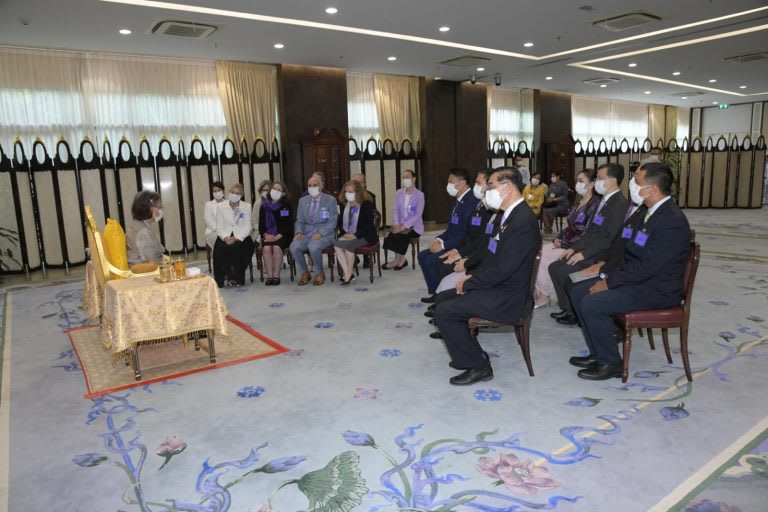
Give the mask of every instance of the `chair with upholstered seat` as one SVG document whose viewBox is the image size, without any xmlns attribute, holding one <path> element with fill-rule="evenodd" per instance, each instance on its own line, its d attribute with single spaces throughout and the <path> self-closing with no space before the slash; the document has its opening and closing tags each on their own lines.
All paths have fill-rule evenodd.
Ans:
<svg viewBox="0 0 768 512">
<path fill-rule="evenodd" d="M 417 259 L 417 255 L 420 251 L 420 236 L 414 236 L 416 237 L 411 237 L 409 241 L 411 250 L 411 257 L 412 267 L 415 271 Z M 384 249 L 384 264 L 386 265 L 388 262 L 388 250 Z"/>
<path fill-rule="evenodd" d="M 507 324 L 489 321 L 480 317 L 474 317 L 469 320 L 468 327 L 475 337 L 478 335 L 480 328 L 499 328 L 513 326 L 517 341 L 520 346 L 530 377 L 534 376 L 530 351 L 530 329 L 534 310 L 533 305 L 533 297 L 535 289 L 537 275 L 541 258 L 541 249 L 540 249 L 533 264 L 530 292 L 531 302 L 523 317 L 513 324 Z"/>
<path fill-rule="evenodd" d="M 692 381 L 688 350 L 688 338 L 691 298 L 700 258 L 700 247 L 698 243 L 692 241 L 684 276 L 684 283 L 683 298 L 680 305 L 668 308 L 640 311 L 631 311 L 614 316 L 616 323 L 624 330 L 622 382 L 626 382 L 628 377 L 628 371 L 632 340 L 631 335 L 632 329 L 646 328 L 648 332 L 650 345 L 653 351 L 654 347 L 651 332 L 651 328 L 661 328 L 663 341 L 667 362 L 672 365 L 672 360 L 668 337 L 668 328 L 680 328 L 680 350 L 687 379 Z"/>
</svg>

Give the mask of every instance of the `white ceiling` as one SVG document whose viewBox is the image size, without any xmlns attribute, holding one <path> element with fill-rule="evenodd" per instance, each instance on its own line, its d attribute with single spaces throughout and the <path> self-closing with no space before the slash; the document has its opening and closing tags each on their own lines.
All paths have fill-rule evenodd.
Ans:
<svg viewBox="0 0 768 512">
<path fill-rule="evenodd" d="M 575 63 L 758 27 L 768 28 L 768 10 L 623 42 L 617 40 L 768 6 L 764 0 L 547 0 L 323 0 L 178 0 L 178 4 L 234 11 L 217 15 L 96 0 L 0 0 L 0 44 L 5 45 L 209 59 L 223 59 L 338 67 L 352 70 L 441 77 L 450 80 L 467 80 L 472 69 L 444 66 L 438 62 L 468 54 L 492 58 L 480 81 L 492 83 L 495 72 L 502 75 L 502 86 L 534 88 L 632 101 L 685 106 L 709 106 L 714 102 L 739 103 L 768 100 L 768 61 L 737 64 L 725 63 L 723 57 L 768 50 L 768 29 L 590 64 L 608 71 L 574 68 Z M 236 17 L 239 12 L 367 29 L 482 47 L 490 50 L 474 51 L 428 43 Z M 215 25 L 219 29 L 206 40 L 192 40 L 152 35 L 149 29 L 162 20 L 191 21 Z M 662 18 L 660 22 L 617 33 L 593 26 L 595 20 L 641 9 Z M 621 77 L 622 81 L 603 89 L 580 81 L 601 76 Z M 603 43 L 608 45 L 549 58 L 540 57 Z M 699 89 L 707 93 L 684 100 L 674 94 Z M 493 49 L 535 57 L 531 59 L 500 55 Z M 332 5 L 340 10 L 335 16 L 324 13 L 325 8 Z M 122 27 L 134 31 L 129 37 L 117 33 Z M 447 34 L 437 31 L 442 24 L 452 28 Z M 649 80 L 642 77 L 682 82 L 677 84 Z M 286 45 L 281 51 L 272 47 L 277 41 Z M 532 48 L 522 47 L 526 40 L 535 43 Z M 389 55 L 398 56 L 395 62 L 386 61 Z M 764 93 L 756 96 L 738 95 Z"/>
</svg>

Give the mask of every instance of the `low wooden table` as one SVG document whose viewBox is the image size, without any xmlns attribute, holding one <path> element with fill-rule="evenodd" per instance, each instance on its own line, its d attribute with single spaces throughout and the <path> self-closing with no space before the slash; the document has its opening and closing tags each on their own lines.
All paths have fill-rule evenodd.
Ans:
<svg viewBox="0 0 768 512">
<path fill-rule="evenodd" d="M 148 276 L 107 281 L 104 297 L 101 328 L 102 343 L 116 355 L 122 355 L 133 368 L 135 379 L 140 381 L 141 375 L 138 350 L 141 345 L 175 339 L 193 337 L 195 350 L 200 350 L 199 333 L 205 332 L 208 342 L 207 350 L 211 363 L 216 363 L 214 338 L 216 334 L 227 336 L 227 308 L 215 282 L 208 274 L 194 278 L 163 283 L 157 282 L 154 276 Z"/>
</svg>

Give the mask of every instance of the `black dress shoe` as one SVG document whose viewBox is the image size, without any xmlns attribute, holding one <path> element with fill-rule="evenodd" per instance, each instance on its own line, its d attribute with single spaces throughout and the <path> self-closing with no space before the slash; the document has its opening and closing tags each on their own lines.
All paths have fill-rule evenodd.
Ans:
<svg viewBox="0 0 768 512">
<path fill-rule="evenodd" d="M 431 319 L 427 322 L 431 325 L 436 325 L 436 320 L 433 318 L 429 318 Z"/>
<path fill-rule="evenodd" d="M 434 318 L 435 314 L 434 310 L 428 310 L 424 312 L 424 316 L 430 318 Z"/>
<path fill-rule="evenodd" d="M 574 356 L 569 359 L 569 363 L 574 366 L 581 368 L 591 368 L 596 366 L 599 364 L 596 356 L 589 354 L 591 355 L 585 356 Z"/>
<path fill-rule="evenodd" d="M 438 331 L 434 331 L 436 332 L 432 332 L 429 336 L 433 339 L 443 339 L 443 335 Z"/>
<path fill-rule="evenodd" d="M 421 298 L 421 302 L 429 304 L 431 304 L 435 302 L 435 295 L 430 295 L 432 296 Z"/>
<path fill-rule="evenodd" d="M 478 382 L 487 381 L 493 379 L 493 371 L 490 364 L 486 364 L 485 366 L 479 369 L 469 369 L 460 374 L 449 379 L 450 384 L 455 385 L 470 385 Z"/>
<path fill-rule="evenodd" d="M 436 307 L 436 304 L 431 304 L 427 309 L 427 311 L 435 311 Z"/>
<path fill-rule="evenodd" d="M 606 380 L 622 376 L 622 365 L 599 364 L 590 368 L 579 370 L 577 374 L 578 377 L 589 380 Z"/>
<path fill-rule="evenodd" d="M 554 312 L 550 314 L 550 317 L 554 319 L 562 318 L 568 314 L 566 310 L 561 310 L 558 312 Z"/>
<path fill-rule="evenodd" d="M 557 323 L 564 325 L 576 325 L 578 322 L 577 317 L 574 315 L 567 315 L 557 319 Z"/>
</svg>

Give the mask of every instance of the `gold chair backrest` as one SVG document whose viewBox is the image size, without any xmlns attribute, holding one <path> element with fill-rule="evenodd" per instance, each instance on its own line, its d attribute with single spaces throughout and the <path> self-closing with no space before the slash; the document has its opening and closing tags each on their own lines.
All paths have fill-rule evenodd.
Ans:
<svg viewBox="0 0 768 512">
<path fill-rule="evenodd" d="M 91 262 L 94 267 L 99 285 L 103 289 L 107 281 L 111 279 L 108 263 L 104 254 L 99 231 L 96 223 L 89 206 L 86 204 L 84 208 L 86 216 L 86 230 L 88 241 L 88 246 Z"/>
</svg>

